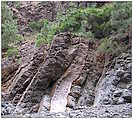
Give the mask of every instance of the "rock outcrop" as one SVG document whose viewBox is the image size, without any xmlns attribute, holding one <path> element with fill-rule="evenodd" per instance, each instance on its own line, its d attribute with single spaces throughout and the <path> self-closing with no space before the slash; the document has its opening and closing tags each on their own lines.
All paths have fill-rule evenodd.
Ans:
<svg viewBox="0 0 133 119">
<path fill-rule="evenodd" d="M 21 97 L 23 93 L 31 81 L 34 76 L 37 72 L 39 67 L 40 67 L 42 62 L 44 61 L 44 56 L 45 58 L 46 52 L 45 47 L 41 47 L 40 49 L 36 50 L 33 56 L 30 61 L 30 64 L 29 62 L 22 65 L 21 65 L 16 73 L 13 78 L 13 82 L 9 88 L 8 93 L 9 91 L 9 99 L 12 100 L 13 103 L 16 104 L 17 104 Z"/>
<path fill-rule="evenodd" d="M 33 56 L 35 48 L 35 44 L 34 41 L 22 41 L 20 46 L 20 44 L 18 44 L 18 54 L 20 55 L 7 57 L 2 58 L 2 67 L 1 65 L 2 71 L 2 91 L 5 92 L 12 82 L 14 78 L 11 77 L 15 77 L 15 75 L 19 72 L 20 72 L 21 69 L 24 69 L 22 68 L 31 62 L 31 59 Z"/>
<path fill-rule="evenodd" d="M 132 95 L 131 88 L 132 79 L 131 72 L 132 66 L 131 62 L 132 62 L 131 56 L 132 55 L 123 53 L 123 54 L 112 61 L 112 65 L 111 65 L 110 69 L 109 69 L 105 72 L 105 76 L 99 83 L 99 85 L 97 85 L 95 97 L 95 100 L 94 105 L 100 105 L 105 104 L 103 105 L 112 104 L 112 105 L 116 104 L 131 103 L 131 93 Z"/>
<path fill-rule="evenodd" d="M 92 44 L 92 41 L 75 36 L 70 33 L 62 33 L 55 36 L 53 40 L 49 49 L 45 45 L 35 51 L 32 57 L 29 62 L 24 65 L 26 66 L 21 65 L 14 76 L 13 81 L 9 89 L 8 100 L 12 105 L 13 111 L 4 110 L 6 106 L 5 107 L 3 103 L 3 117 L 9 117 L 4 115 L 4 111 L 5 112 L 11 113 L 10 117 L 57 117 L 131 117 L 132 111 L 131 103 L 132 98 L 131 93 L 132 95 L 131 71 L 132 67 L 131 62 L 132 58 L 130 53 L 123 53 L 119 56 L 113 59 L 105 72 L 103 70 L 104 76 L 98 71 L 96 59 L 95 48 Z"/>
</svg>

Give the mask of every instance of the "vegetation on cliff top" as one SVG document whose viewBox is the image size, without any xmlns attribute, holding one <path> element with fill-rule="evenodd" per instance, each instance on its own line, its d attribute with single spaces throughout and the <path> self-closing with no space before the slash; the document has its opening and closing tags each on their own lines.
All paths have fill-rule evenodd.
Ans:
<svg viewBox="0 0 133 119">
<path fill-rule="evenodd" d="M 65 32 L 68 31 L 78 36 L 95 39 L 99 39 L 101 43 L 100 47 L 99 45 L 99 49 L 103 52 L 113 52 L 120 51 L 123 49 L 125 50 L 127 40 L 126 37 L 129 36 L 129 32 L 131 27 L 131 19 L 132 21 L 131 13 L 132 9 L 131 4 L 131 2 L 113 2 L 115 3 L 110 3 L 105 5 L 102 7 L 98 8 L 94 7 L 84 8 L 72 8 L 68 11 L 66 15 L 62 15 L 58 16 L 56 21 L 52 22 L 48 22 L 47 20 L 44 20 L 44 24 L 43 27 L 37 37 L 36 42 L 36 46 L 40 46 L 40 44 L 45 43 L 50 43 L 54 35 L 61 32 Z M 122 43 L 121 39 L 125 39 Z"/>
<path fill-rule="evenodd" d="M 59 11 L 58 16 L 57 16 L 55 21 L 51 22 L 45 19 L 35 22 L 31 22 L 27 25 L 34 31 L 35 31 L 39 32 L 36 39 L 36 46 L 40 46 L 41 44 L 46 43 L 50 44 L 52 40 L 54 35 L 59 33 L 62 32 L 66 32 L 68 31 L 75 35 L 86 38 L 91 39 L 95 41 L 96 38 L 100 44 L 98 50 L 104 52 L 118 52 L 127 49 L 127 48 L 131 41 L 131 25 L 132 17 L 131 13 L 132 11 L 132 7 L 131 2 L 110 2 L 112 3 L 107 3 L 101 7 L 91 6 L 86 8 L 82 8 L 70 7 L 65 15 Z M 2 45 L 2 49 L 6 49 L 11 47 L 11 45 L 15 43 L 23 37 L 18 34 L 18 32 L 17 23 L 15 19 L 13 19 L 13 14 L 8 7 L 6 3 L 7 2 L 2 2 L 2 8 L 1 6 L 2 16 Z"/>
<path fill-rule="evenodd" d="M 14 19 L 13 18 L 13 14 L 12 12 L 7 5 L 6 2 L 2 2 L 1 7 L 1 15 L 2 13 L 1 22 L 2 20 L 1 28 L 2 32 L 1 30 L 2 45 L 2 49 L 8 49 L 8 48 L 13 46 L 11 45 L 19 40 L 23 39 L 22 38 L 18 33 L 17 21 Z"/>
</svg>

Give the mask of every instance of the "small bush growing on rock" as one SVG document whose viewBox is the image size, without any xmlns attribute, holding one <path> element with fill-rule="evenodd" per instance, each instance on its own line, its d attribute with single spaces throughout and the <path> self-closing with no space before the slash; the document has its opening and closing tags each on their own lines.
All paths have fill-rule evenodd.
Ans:
<svg viewBox="0 0 133 119">
<path fill-rule="evenodd" d="M 40 34 L 37 35 L 36 42 L 35 41 L 36 47 L 38 47 L 42 45 L 42 44 L 47 43 L 47 40 L 45 40 L 45 36 L 40 33 Z"/>
<path fill-rule="evenodd" d="M 117 53 L 117 54 L 123 51 L 122 50 L 122 49 L 119 44 L 111 39 L 107 38 L 105 38 L 100 41 L 101 42 L 97 50 L 98 51 L 102 53 L 111 54 L 113 54 Z"/>
<path fill-rule="evenodd" d="M 50 44 L 51 41 L 53 37 L 57 31 L 58 27 L 57 24 L 51 23 L 53 22 L 48 22 L 48 20 L 44 20 L 43 23 L 44 23 L 42 29 L 41 28 L 41 33 L 38 34 L 36 40 L 36 46 L 39 47 L 42 43 L 46 43 Z"/>
<path fill-rule="evenodd" d="M 12 48 L 14 47 L 10 48 L 7 50 L 7 56 L 10 57 L 17 56 L 18 54 L 18 49 L 16 48 Z"/>
<path fill-rule="evenodd" d="M 30 28 L 34 31 L 40 31 L 43 26 L 43 20 L 38 20 L 40 21 L 35 21 L 29 22 L 28 27 L 29 25 L 29 29 Z"/>
</svg>

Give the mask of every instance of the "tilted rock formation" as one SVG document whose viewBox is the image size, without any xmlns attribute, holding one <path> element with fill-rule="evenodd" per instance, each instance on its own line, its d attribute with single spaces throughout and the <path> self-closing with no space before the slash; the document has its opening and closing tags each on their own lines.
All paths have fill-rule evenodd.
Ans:
<svg viewBox="0 0 133 119">
<path fill-rule="evenodd" d="M 47 56 L 46 56 L 44 64 L 43 63 L 36 74 L 32 79 L 29 85 L 26 89 L 26 90 L 22 96 L 18 104 L 19 106 L 24 104 L 26 105 L 29 111 L 29 107 L 31 110 L 31 107 L 37 105 L 35 104 L 40 103 L 41 99 L 44 94 L 45 89 L 48 87 L 51 82 L 55 81 L 59 78 L 61 77 L 61 76 L 69 66 L 73 60 L 73 59 L 76 55 L 76 50 L 72 51 L 71 49 L 72 52 L 68 52 L 68 49 L 71 45 L 71 39 L 70 41 L 69 36 L 67 37 L 66 35 L 66 39 L 62 37 L 57 37 L 54 39 L 52 44 L 50 48 Z M 24 102 L 28 102 L 30 104 L 25 104 L 26 103 Z M 31 97 L 33 98 L 30 98 Z"/>
<path fill-rule="evenodd" d="M 35 45 L 33 41 L 22 41 L 20 46 L 18 43 L 18 54 L 19 54 L 18 56 L 14 56 L 6 57 L 2 58 L 2 91 L 7 90 L 7 89 L 10 85 L 14 79 L 14 78 L 11 77 L 15 77 L 16 73 L 17 75 L 19 71 L 20 72 L 21 69 L 23 69 L 23 67 L 30 63 L 32 57 L 33 57 L 35 46 L 33 45 Z"/>
<path fill-rule="evenodd" d="M 37 72 L 39 67 L 44 60 L 45 54 L 46 54 L 45 49 L 45 47 L 42 47 L 34 53 L 34 55 L 31 60 L 30 63 L 26 63 L 22 65 L 21 66 L 16 73 L 13 78 L 13 82 L 11 86 L 9 88 L 9 96 L 10 100 L 13 99 L 12 102 L 16 104 L 17 104 L 21 97 L 23 93 L 31 81 L 34 76 Z"/>
<path fill-rule="evenodd" d="M 1 66 L 2 70 L 2 73 L 1 71 L 2 75 L 2 83 L 4 83 L 8 81 L 11 77 L 11 74 L 14 74 L 17 69 L 18 69 L 19 65 L 19 63 L 15 60 L 11 58 L 11 59 L 4 58 L 2 61 L 2 68 Z"/>
<path fill-rule="evenodd" d="M 35 52 L 32 58 L 29 63 L 24 66 L 25 67 L 21 66 L 14 76 L 12 85 L 9 89 L 9 99 L 15 107 L 12 115 L 24 115 L 28 113 L 32 117 L 54 117 L 52 116 L 58 117 L 62 116 L 67 117 L 126 117 L 131 117 L 131 93 L 132 89 L 131 78 L 131 53 L 124 53 L 117 57 L 112 60 L 105 72 L 103 68 L 104 75 L 98 72 L 95 50 L 90 40 L 74 36 L 69 33 L 62 33 L 55 36 L 48 51 L 46 47 L 42 47 Z M 128 114 L 124 109 L 128 110 Z M 111 109 L 112 113 L 109 112 Z M 117 111 L 114 109 L 117 108 Z M 121 108 L 121 111 L 118 109 Z M 30 114 L 35 113 L 37 114 Z"/>
<path fill-rule="evenodd" d="M 59 80 L 58 80 L 54 94 L 51 101 L 51 107 L 50 112 L 59 112 L 63 111 L 63 113 L 66 109 L 67 101 L 68 94 L 70 93 L 70 89 L 72 85 L 73 82 L 77 80 L 80 76 L 83 69 L 85 65 L 85 62 L 87 54 L 88 48 L 87 44 L 82 43 L 82 41 L 80 41 L 79 44 L 72 45 L 68 50 L 69 54 L 70 54 L 75 51 L 77 50 L 76 56 L 73 60 L 70 67 L 69 67 Z"/>
<path fill-rule="evenodd" d="M 128 102 L 126 103 L 131 103 L 131 97 L 132 91 L 131 93 L 132 88 L 131 87 L 132 80 L 131 71 L 132 67 L 131 60 L 132 62 L 131 55 L 127 53 L 128 54 L 123 53 L 123 54 L 115 59 L 114 60 L 112 63 L 111 67 L 106 71 L 105 76 L 99 83 L 99 85 L 97 85 L 95 97 L 96 97 L 95 100 L 94 105 L 98 105 L 117 104 L 122 104 Z"/>
</svg>

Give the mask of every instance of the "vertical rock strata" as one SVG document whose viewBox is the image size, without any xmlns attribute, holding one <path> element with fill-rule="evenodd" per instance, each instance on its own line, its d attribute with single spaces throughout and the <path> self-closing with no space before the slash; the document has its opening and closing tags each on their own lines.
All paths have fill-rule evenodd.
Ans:
<svg viewBox="0 0 133 119">
<path fill-rule="evenodd" d="M 22 107 L 26 107 L 24 108 L 31 111 L 29 112 L 37 112 L 38 109 L 37 104 L 39 104 L 43 95 L 44 95 L 45 89 L 47 89 L 50 83 L 59 79 L 66 70 L 70 65 L 77 54 L 77 49 L 71 49 L 71 43 L 70 34 L 62 34 L 62 36 L 60 35 L 55 37 L 52 43 L 48 53 L 45 59 L 45 61 L 39 69 L 35 76 L 33 78 L 26 90 L 22 96 L 17 106 Z M 30 107 L 35 107 L 35 109 L 33 108 Z M 30 110 L 31 108 L 33 110 Z M 69 50 L 70 49 L 72 50 Z M 33 98 L 30 98 L 31 97 Z"/>
<path fill-rule="evenodd" d="M 67 111 L 71 113 L 76 113 L 77 114 L 76 110 L 80 110 L 88 108 L 100 108 L 100 106 L 111 105 L 117 105 L 131 103 L 132 86 L 131 85 L 131 58 L 130 54 L 126 53 L 121 55 L 115 59 L 114 59 L 112 63 L 108 69 L 105 73 L 104 77 L 100 81 L 100 75 L 97 68 L 95 50 L 91 45 L 91 49 L 89 46 L 90 41 L 74 36 L 69 33 L 63 33 L 55 36 L 48 51 L 47 52 L 45 47 L 42 47 L 35 52 L 33 57 L 30 63 L 24 66 L 21 66 L 14 76 L 13 82 L 9 90 L 9 98 L 15 107 L 15 111 L 12 112 L 15 114 L 36 113 L 41 114 L 57 112 L 61 112 L 65 113 Z M 112 107 L 106 106 L 110 108 Z"/>
<path fill-rule="evenodd" d="M 8 93 L 9 91 L 9 99 L 13 101 L 12 102 L 16 105 L 20 99 L 23 93 L 26 89 L 29 84 L 36 73 L 38 69 L 39 65 L 40 66 L 44 59 L 45 54 L 46 56 L 45 47 L 42 47 L 35 52 L 33 57 L 32 58 L 30 63 L 26 63 L 23 65 L 21 65 L 21 66 L 14 76 L 13 82 L 9 88 Z"/>
<path fill-rule="evenodd" d="M 70 92 L 71 87 L 73 82 L 74 81 L 78 78 L 79 78 L 80 75 L 82 71 L 85 64 L 86 56 L 87 56 L 88 46 L 86 44 L 80 43 L 76 45 L 74 45 L 74 46 L 70 48 L 68 52 L 70 53 L 76 49 L 77 49 L 77 53 L 75 58 L 71 64 L 71 65 L 67 70 L 57 82 L 56 88 L 53 96 L 51 102 L 51 107 L 50 112 L 64 112 L 66 109 L 67 101 L 67 97 Z"/>
<path fill-rule="evenodd" d="M 99 83 L 99 84 L 96 88 L 95 98 L 94 105 L 96 106 L 112 104 L 116 104 L 131 103 L 131 98 L 132 90 L 131 86 L 132 80 L 131 71 L 132 67 L 131 60 L 132 62 L 131 55 L 129 54 L 123 53 L 123 54 L 115 59 L 114 60 L 112 64 L 111 68 L 110 68 L 106 71 L 105 76 Z"/>
</svg>

